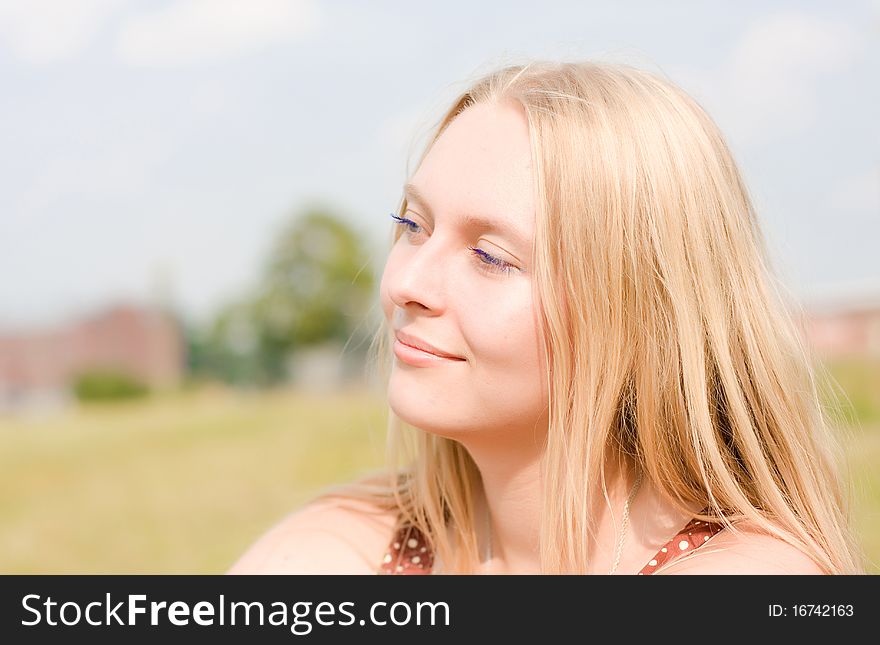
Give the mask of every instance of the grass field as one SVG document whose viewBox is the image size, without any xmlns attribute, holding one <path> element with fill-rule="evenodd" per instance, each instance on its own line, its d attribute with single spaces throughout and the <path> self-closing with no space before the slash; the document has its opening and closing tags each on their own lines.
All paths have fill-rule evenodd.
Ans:
<svg viewBox="0 0 880 645">
<path fill-rule="evenodd" d="M 0 418 L 0 573 L 222 573 L 260 533 L 326 485 L 346 481 L 382 464 L 386 411 L 374 394 L 362 390 L 323 395 L 289 392 L 247 393 L 211 388 L 165 395 L 135 403 L 89 406 L 44 419 Z M 833 373 L 850 399 L 852 417 L 846 444 L 855 504 L 855 522 L 870 561 L 869 572 L 880 573 L 880 364 L 854 363 L 834 365 Z"/>
<path fill-rule="evenodd" d="M 351 478 L 382 464 L 385 414 L 374 398 L 361 392 L 319 397 L 280 392 L 246 394 L 214 389 L 141 402 L 88 407 L 55 419 L 0 421 L 0 571 L 7 573 L 222 573 L 257 535 L 302 503 L 319 488 Z"/>
</svg>

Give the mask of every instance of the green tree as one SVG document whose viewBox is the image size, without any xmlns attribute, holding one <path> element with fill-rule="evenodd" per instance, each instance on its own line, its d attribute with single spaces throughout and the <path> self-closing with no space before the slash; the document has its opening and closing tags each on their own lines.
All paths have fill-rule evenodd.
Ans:
<svg viewBox="0 0 880 645">
<path fill-rule="evenodd" d="M 246 298 L 226 304 L 204 328 L 187 327 L 188 364 L 192 375 L 199 377 L 210 377 L 219 379 L 227 383 L 239 385 L 262 384 L 274 381 L 273 375 L 267 374 L 260 360 L 258 349 L 259 339 L 251 302 Z"/>
<path fill-rule="evenodd" d="M 226 382 L 239 385 L 271 385 L 287 378 L 287 360 L 296 350 L 330 341 L 339 341 L 350 346 L 353 355 L 356 348 L 363 351 L 372 322 L 368 317 L 375 279 L 368 252 L 358 234 L 343 220 L 323 206 L 305 209 L 282 227 L 275 239 L 256 290 L 223 307 L 205 329 L 190 328 L 187 333 L 189 362 L 192 375 L 219 378 Z"/>
<path fill-rule="evenodd" d="M 359 235 L 348 224 L 324 207 L 311 207 L 285 226 L 277 237 L 267 262 L 260 290 L 254 302 L 254 314 L 259 333 L 259 346 L 271 354 L 288 353 L 300 348 L 332 340 L 348 342 L 368 312 L 375 280 L 368 253 Z"/>
</svg>

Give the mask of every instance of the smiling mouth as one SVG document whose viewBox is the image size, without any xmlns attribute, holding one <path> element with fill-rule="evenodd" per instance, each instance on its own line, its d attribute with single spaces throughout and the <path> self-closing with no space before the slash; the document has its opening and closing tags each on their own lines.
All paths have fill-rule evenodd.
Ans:
<svg viewBox="0 0 880 645">
<path fill-rule="evenodd" d="M 450 360 L 465 360 L 459 357 L 449 356 L 443 356 L 424 349 L 419 348 L 408 344 L 398 339 L 398 342 L 407 347 L 420 352 L 443 359 Z"/>
<path fill-rule="evenodd" d="M 394 348 L 394 353 L 398 359 L 405 363 L 417 366 L 426 367 L 434 364 L 450 362 L 464 362 L 465 359 L 458 357 L 441 356 L 420 348 L 412 346 L 396 338 Z"/>
<path fill-rule="evenodd" d="M 450 360 L 464 360 L 463 358 L 438 349 L 427 342 L 415 336 L 412 336 L 403 330 L 397 330 L 395 336 L 396 341 L 402 346 L 433 356 Z"/>
</svg>

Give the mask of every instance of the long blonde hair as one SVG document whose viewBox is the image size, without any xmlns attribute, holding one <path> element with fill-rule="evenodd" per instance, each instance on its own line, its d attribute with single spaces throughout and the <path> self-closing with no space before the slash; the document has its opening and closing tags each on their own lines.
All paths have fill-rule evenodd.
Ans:
<svg viewBox="0 0 880 645">
<path fill-rule="evenodd" d="M 534 62 L 501 68 L 482 77 L 456 99 L 438 123 L 419 164 L 452 120 L 471 105 L 515 100 L 528 119 L 536 195 L 533 285 L 548 362 L 549 425 L 544 456 L 540 562 L 545 573 L 583 573 L 590 562 L 597 517 L 589 503 L 605 485 L 604 460 L 610 451 L 634 462 L 662 494 L 683 513 L 698 503 L 708 511 L 701 519 L 720 522 L 734 530 L 743 519 L 805 552 L 827 573 L 863 573 L 862 555 L 849 527 L 846 487 L 838 469 L 842 454 L 819 398 L 812 356 L 800 337 L 780 285 L 772 273 L 765 244 L 748 192 L 719 129 L 697 102 L 674 84 L 649 72 L 613 62 Z M 400 521 L 421 529 L 448 572 L 472 572 L 479 561 L 474 516 L 474 491 L 480 480 L 476 466 L 461 443 L 410 427 L 389 409 L 388 478 L 360 489 L 400 512 Z M 382 321 L 371 347 L 385 383 L 392 360 L 387 323 Z M 403 197 L 398 214 L 408 208 Z"/>
</svg>

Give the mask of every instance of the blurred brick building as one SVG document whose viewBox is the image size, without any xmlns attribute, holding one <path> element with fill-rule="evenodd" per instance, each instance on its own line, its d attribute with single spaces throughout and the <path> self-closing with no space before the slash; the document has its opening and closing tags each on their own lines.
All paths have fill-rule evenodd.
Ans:
<svg viewBox="0 0 880 645">
<path fill-rule="evenodd" d="M 818 299 L 805 305 L 805 315 L 799 320 L 801 331 L 809 343 L 821 358 L 859 357 L 880 359 L 880 292 L 874 291 L 838 295 Z"/>
<path fill-rule="evenodd" d="M 172 318 L 156 310 L 133 305 L 118 305 L 79 320 L 50 329 L 9 332 L 0 330 L 0 410 L 64 406 L 71 398 L 71 384 L 79 372 L 95 369 L 110 369 L 123 372 L 155 388 L 172 387 L 180 382 L 185 370 L 185 346 L 182 332 Z"/>
</svg>

